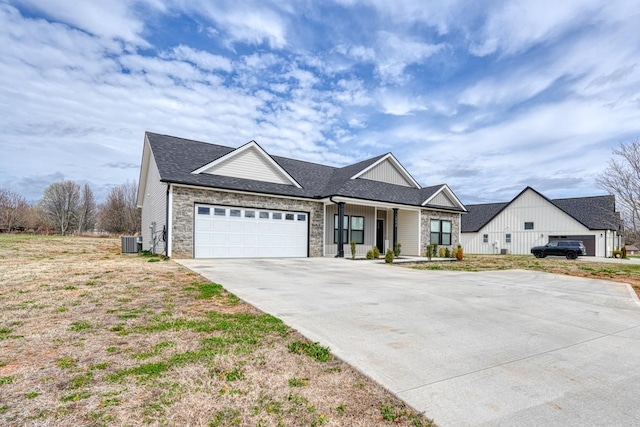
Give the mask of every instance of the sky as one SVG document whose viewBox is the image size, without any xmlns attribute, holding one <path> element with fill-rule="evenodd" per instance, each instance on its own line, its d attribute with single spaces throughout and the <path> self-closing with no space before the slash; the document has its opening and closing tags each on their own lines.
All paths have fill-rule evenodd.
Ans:
<svg viewBox="0 0 640 427">
<path fill-rule="evenodd" d="M 268 153 L 340 167 L 391 151 L 422 186 L 447 184 L 464 204 L 508 201 L 529 185 L 550 198 L 591 196 L 605 193 L 595 185 L 595 177 L 604 171 L 613 147 L 640 138 L 640 3 L 636 0 L 407 1 L 399 0 L 277 0 L 0 0 L 0 185 L 36 202 L 50 183 L 65 179 L 90 184 L 100 201 L 113 186 L 138 179 L 145 130 L 234 147 L 255 139 Z"/>
</svg>

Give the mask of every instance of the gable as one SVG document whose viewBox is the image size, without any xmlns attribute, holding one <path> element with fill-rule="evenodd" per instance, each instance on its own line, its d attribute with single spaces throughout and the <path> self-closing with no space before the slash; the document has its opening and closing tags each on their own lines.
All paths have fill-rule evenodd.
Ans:
<svg viewBox="0 0 640 427">
<path fill-rule="evenodd" d="M 366 179 L 410 187 L 413 187 L 409 180 L 403 176 L 399 170 L 390 161 L 386 160 L 360 176 L 359 178 Z"/>
<path fill-rule="evenodd" d="M 391 184 L 420 189 L 420 186 L 407 171 L 391 153 L 389 153 L 350 178 L 352 179 L 357 179 L 359 178 Z"/>
<path fill-rule="evenodd" d="M 239 148 L 216 160 L 192 172 L 195 174 L 206 174 L 223 176 L 286 185 L 293 185 L 300 188 L 300 185 L 279 165 L 263 150 L 253 141 Z"/>
<path fill-rule="evenodd" d="M 434 198 L 430 200 L 429 204 L 434 205 L 446 207 L 459 207 L 443 192 L 439 192 Z"/>
</svg>

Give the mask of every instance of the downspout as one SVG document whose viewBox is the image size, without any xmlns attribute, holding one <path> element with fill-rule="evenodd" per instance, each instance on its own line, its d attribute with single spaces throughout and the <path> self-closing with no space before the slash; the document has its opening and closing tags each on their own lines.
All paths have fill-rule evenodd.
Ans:
<svg viewBox="0 0 640 427">
<path fill-rule="evenodd" d="M 166 198 L 165 228 L 165 232 L 163 234 L 165 242 L 164 244 L 165 248 L 164 247 L 165 256 L 169 256 L 168 250 L 170 238 L 169 219 L 169 215 L 170 193 L 170 189 L 171 185 L 169 182 L 167 185 Z"/>
<path fill-rule="evenodd" d="M 343 258 L 344 256 L 344 210 L 345 202 L 335 202 L 332 195 L 328 198 L 331 202 L 338 205 L 338 234 L 337 249 L 337 253 L 335 257 Z"/>
<path fill-rule="evenodd" d="M 604 257 L 607 258 L 607 241 L 608 237 L 607 236 L 607 231 L 609 231 L 605 229 L 604 232 Z"/>
</svg>

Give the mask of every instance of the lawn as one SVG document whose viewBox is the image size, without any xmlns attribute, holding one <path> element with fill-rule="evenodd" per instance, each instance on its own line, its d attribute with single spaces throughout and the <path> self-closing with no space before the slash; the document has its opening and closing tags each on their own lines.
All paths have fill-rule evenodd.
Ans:
<svg viewBox="0 0 640 427">
<path fill-rule="evenodd" d="M 263 313 L 200 276 L 171 261 L 152 256 L 120 254 L 119 239 L 12 235 L 0 235 L 0 425 L 76 425 L 309 426 L 433 425 L 375 383 L 331 355 L 330 349 L 308 341 L 276 318 Z"/>
<path fill-rule="evenodd" d="M 435 260 L 429 263 L 413 264 L 397 264 L 404 267 L 428 270 L 479 271 L 514 269 L 531 270 L 582 277 L 615 281 L 630 284 L 640 298 L 640 264 L 624 263 L 614 263 L 583 261 L 579 258 L 575 260 L 569 260 L 559 257 L 549 257 L 540 259 L 526 255 L 466 255 L 462 261 L 448 262 L 439 262 Z"/>
</svg>

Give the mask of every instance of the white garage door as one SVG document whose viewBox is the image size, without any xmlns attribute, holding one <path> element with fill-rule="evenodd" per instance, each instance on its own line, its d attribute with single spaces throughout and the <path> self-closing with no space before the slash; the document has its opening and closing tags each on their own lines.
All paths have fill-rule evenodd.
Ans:
<svg viewBox="0 0 640 427">
<path fill-rule="evenodd" d="M 293 212 L 211 205 L 195 204 L 195 258 L 228 258 L 307 257 L 308 251 L 308 214 L 304 212 Z"/>
</svg>

